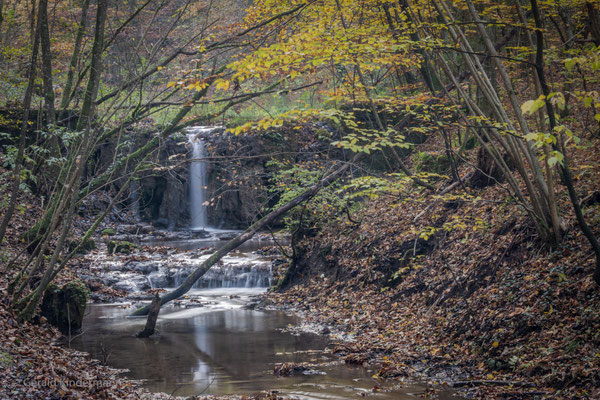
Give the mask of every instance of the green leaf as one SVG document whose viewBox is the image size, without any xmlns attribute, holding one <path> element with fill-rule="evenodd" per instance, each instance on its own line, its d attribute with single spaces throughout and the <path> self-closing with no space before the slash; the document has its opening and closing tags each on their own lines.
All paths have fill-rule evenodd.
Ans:
<svg viewBox="0 0 600 400">
<path fill-rule="evenodd" d="M 577 62 L 577 59 L 572 58 L 570 59 L 565 60 L 565 66 L 569 72 L 573 72 L 572 71 Z"/>
<path fill-rule="evenodd" d="M 535 100 L 529 100 L 524 103 L 521 107 L 522 113 L 525 114 L 530 114 L 530 115 L 536 112 L 542 107 L 546 104 L 545 103 L 544 96 L 539 96 L 541 97 Z"/>
</svg>

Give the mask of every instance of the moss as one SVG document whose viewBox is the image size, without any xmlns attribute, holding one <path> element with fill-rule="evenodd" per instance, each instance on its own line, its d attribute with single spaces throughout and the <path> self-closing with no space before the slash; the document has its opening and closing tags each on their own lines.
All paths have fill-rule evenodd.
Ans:
<svg viewBox="0 0 600 400">
<path fill-rule="evenodd" d="M 108 236 L 112 236 L 116 234 L 116 233 L 115 229 L 109 228 L 102 230 L 101 234 L 104 236 L 104 235 Z"/>
<path fill-rule="evenodd" d="M 130 254 L 133 249 L 137 247 L 135 244 L 127 241 L 117 241 L 111 240 L 107 242 L 107 252 L 109 255 L 121 253 L 122 254 Z"/>
<path fill-rule="evenodd" d="M 451 163 L 446 154 L 441 154 L 426 152 L 417 152 L 415 155 L 414 167 L 415 171 L 421 172 L 425 172 L 444 175 L 451 172 Z"/>
<path fill-rule="evenodd" d="M 136 245 L 130 242 L 124 241 L 114 241 L 112 240 L 107 242 L 107 253 L 110 255 L 119 253 L 124 254 L 129 254 L 133 249 L 137 247 Z"/>
<path fill-rule="evenodd" d="M 477 143 L 477 139 L 473 136 L 472 136 L 470 137 L 469 137 L 465 145 L 465 150 L 470 150 L 474 149 Z"/>
<path fill-rule="evenodd" d="M 0 352 L 0 366 L 7 367 L 13 362 L 13 360 L 10 354 L 4 352 Z"/>
<path fill-rule="evenodd" d="M 94 240 L 90 238 L 87 238 L 82 242 L 75 240 L 70 242 L 69 245 L 69 252 L 73 251 L 78 245 L 79 247 L 77 251 L 78 254 L 85 254 L 96 248 L 96 244 Z"/>
<path fill-rule="evenodd" d="M 62 288 L 54 284 L 49 286 L 44 295 L 41 308 L 42 314 L 50 323 L 58 328 L 64 334 L 71 334 L 80 330 L 88 299 L 89 299 L 89 290 L 82 281 L 77 280 L 66 283 Z"/>
<path fill-rule="evenodd" d="M 114 250 L 115 253 L 129 254 L 133 249 L 137 247 L 136 245 L 130 242 L 124 241 L 120 242 L 118 242 L 115 247 Z"/>
</svg>

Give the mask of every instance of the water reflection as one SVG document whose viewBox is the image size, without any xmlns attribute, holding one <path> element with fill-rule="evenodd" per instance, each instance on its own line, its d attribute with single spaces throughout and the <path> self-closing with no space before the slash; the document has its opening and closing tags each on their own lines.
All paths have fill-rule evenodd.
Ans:
<svg viewBox="0 0 600 400">
<path fill-rule="evenodd" d="M 166 309 L 158 324 L 159 336 L 144 340 L 136 339 L 133 335 L 143 327 L 145 319 L 126 319 L 132 309 L 119 306 L 91 305 L 84 321 L 84 334 L 72 341 L 72 347 L 91 353 L 93 357 L 103 360 L 110 366 L 129 369 L 128 377 L 145 380 L 148 389 L 184 396 L 199 394 L 256 394 L 265 389 L 274 389 L 301 399 L 351 399 L 362 393 L 385 399 L 402 399 L 415 398 L 405 393 L 423 392 L 424 388 L 417 386 L 392 393 L 373 393 L 370 389 L 377 383 L 370 378 L 373 373 L 361 368 L 350 368 L 344 365 L 320 367 L 321 375 L 304 375 L 282 378 L 275 377 L 272 372 L 276 362 L 329 361 L 328 357 L 319 352 L 327 346 L 327 338 L 312 334 L 292 335 L 281 330 L 289 324 L 298 323 L 297 319 L 279 312 L 265 312 L 240 309 L 248 297 L 239 290 L 240 298 L 231 298 L 223 291 L 198 291 L 193 293 L 203 301 L 212 302 L 212 306 L 183 310 L 173 307 Z M 175 313 L 184 316 L 180 318 L 167 318 Z"/>
</svg>

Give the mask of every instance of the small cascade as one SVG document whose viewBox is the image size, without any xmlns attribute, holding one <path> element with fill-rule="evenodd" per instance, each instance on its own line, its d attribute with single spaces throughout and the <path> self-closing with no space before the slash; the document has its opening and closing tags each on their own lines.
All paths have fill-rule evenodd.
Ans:
<svg viewBox="0 0 600 400">
<path fill-rule="evenodd" d="M 207 182 L 206 163 L 203 159 L 206 157 L 204 143 L 201 134 L 211 132 L 217 128 L 212 127 L 193 127 L 188 130 L 187 136 L 192 150 L 191 154 L 193 160 L 190 165 L 190 207 L 191 223 L 190 230 L 197 231 L 205 230 L 208 226 L 207 219 L 206 192 Z"/>
<path fill-rule="evenodd" d="M 256 262 L 240 263 L 239 262 L 213 266 L 207 273 L 197 281 L 193 288 L 202 289 L 227 288 L 263 288 L 270 287 L 272 275 L 271 264 L 268 262 Z M 153 288 L 171 288 L 178 287 L 189 275 L 193 271 L 193 267 L 183 268 L 174 268 L 162 267 L 148 275 L 148 281 Z"/>
</svg>

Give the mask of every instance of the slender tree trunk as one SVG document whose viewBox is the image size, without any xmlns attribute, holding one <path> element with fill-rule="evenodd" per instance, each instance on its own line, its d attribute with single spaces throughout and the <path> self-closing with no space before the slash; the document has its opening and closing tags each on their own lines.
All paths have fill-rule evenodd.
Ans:
<svg viewBox="0 0 600 400">
<path fill-rule="evenodd" d="M 77 130 L 82 130 L 90 127 L 95 109 L 95 103 L 101 76 L 102 66 L 102 58 L 104 37 L 104 33 L 107 11 L 107 0 L 98 0 L 98 4 L 93 48 L 92 49 L 92 58 L 88 83 L 85 94 L 80 116 L 77 125 Z"/>
<path fill-rule="evenodd" d="M 40 32 L 41 51 L 42 59 L 42 73 L 44 88 L 44 95 L 47 119 L 47 123 L 53 125 L 55 122 L 55 112 L 54 101 L 55 99 L 52 78 L 51 47 L 49 31 L 48 10 L 48 0 L 40 0 L 39 5 L 39 15 L 41 31 Z"/>
<path fill-rule="evenodd" d="M 371 91 L 362 72 L 362 70 L 358 61 L 354 60 L 355 68 L 368 101 L 371 112 L 376 122 L 377 127 L 381 132 L 385 132 L 386 128 L 383 123 L 376 108 Z M 400 157 L 394 147 L 390 147 L 390 150 L 396 162 L 402 171 L 417 184 L 434 192 L 435 189 L 432 185 L 424 181 L 412 173 Z M 339 0 L 335 0 L 336 2 L 337 8 L 340 14 L 340 21 L 344 30 L 348 29 L 341 5 Z"/>
<path fill-rule="evenodd" d="M 74 76 L 80 52 L 87 23 L 87 13 L 89 6 L 90 0 L 83 0 L 81 4 L 81 15 L 76 35 L 73 51 L 68 68 L 67 77 L 64 89 L 62 93 L 60 108 L 61 110 L 61 115 L 68 108 L 73 87 Z"/>
<path fill-rule="evenodd" d="M 156 294 L 151 303 L 149 307 L 149 311 L 148 316 L 144 330 L 141 331 L 136 334 L 136 337 L 141 338 L 147 338 L 151 336 L 155 333 L 155 328 L 158 316 L 161 306 L 161 300 L 160 295 Z"/>
<path fill-rule="evenodd" d="M 23 104 L 23 118 L 20 133 L 19 146 L 15 163 L 15 167 L 13 173 L 13 180 L 10 187 L 10 199 L 7 207 L 0 224 L 0 246 L 2 246 L 6 231 L 15 209 L 18 196 L 20 192 L 21 177 L 21 173 L 23 165 L 27 133 L 29 128 L 28 123 L 31 104 L 36 75 L 36 68 L 39 45 L 40 19 L 38 19 L 37 26 L 35 30 L 32 52 L 28 72 L 28 84 L 24 95 Z"/>
<path fill-rule="evenodd" d="M 0 45 L 2 42 L 2 30 L 1 30 L 3 22 L 4 22 L 4 0 L 0 0 Z"/>
<path fill-rule="evenodd" d="M 570 200 L 574 210 L 579 227 L 591 246 L 596 258 L 596 265 L 594 273 L 594 280 L 600 286 L 600 244 L 586 221 L 582 211 L 580 202 L 569 166 L 569 157 L 560 132 L 559 144 L 554 145 L 555 150 L 560 151 L 564 157 L 563 162 L 559 165 L 562 180 L 567 188 Z M 537 2 L 537 0 L 530 0 L 536 25 L 536 33 L 537 45 L 536 56 L 536 70 L 542 91 L 546 98 L 551 93 L 545 77 L 544 71 L 543 48 L 544 42 L 542 21 Z M 545 103 L 550 125 L 550 130 L 553 132 L 557 124 L 553 105 L 548 99 Z"/>
</svg>

